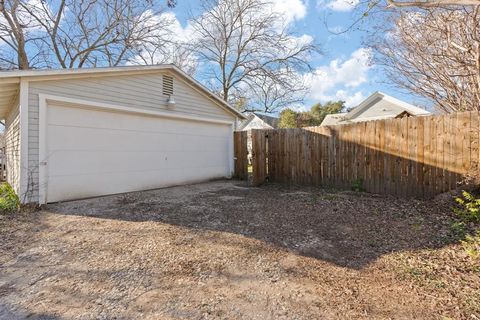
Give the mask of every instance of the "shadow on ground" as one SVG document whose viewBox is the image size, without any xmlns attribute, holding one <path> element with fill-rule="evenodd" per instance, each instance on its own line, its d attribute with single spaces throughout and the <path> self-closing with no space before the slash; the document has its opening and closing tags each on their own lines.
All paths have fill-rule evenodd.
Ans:
<svg viewBox="0 0 480 320">
<path fill-rule="evenodd" d="M 451 223 L 449 199 L 441 201 L 426 201 L 379 196 L 368 194 L 308 187 L 290 187 L 272 184 L 258 188 L 248 187 L 242 182 L 220 182 L 172 188 L 53 204 L 48 206 L 48 211 L 58 214 L 86 216 L 127 221 L 154 221 L 192 229 L 217 231 L 238 234 L 263 241 L 271 245 L 285 248 L 300 255 L 316 258 L 344 267 L 361 269 L 381 256 L 393 252 L 445 246 L 449 240 L 449 227 Z"/>
<path fill-rule="evenodd" d="M 29 312 L 29 311 L 16 308 L 12 308 L 12 307 L 4 303 L 0 303 L 0 319 L 9 320 L 21 319 L 38 320 L 57 320 L 62 319 L 57 316 L 44 313 L 39 313 Z"/>
</svg>

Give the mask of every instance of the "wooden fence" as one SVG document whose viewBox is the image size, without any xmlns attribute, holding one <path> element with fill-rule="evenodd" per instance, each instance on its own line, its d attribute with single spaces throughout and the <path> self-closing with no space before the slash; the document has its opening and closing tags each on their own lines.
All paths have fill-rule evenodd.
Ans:
<svg viewBox="0 0 480 320">
<path fill-rule="evenodd" d="M 248 180 L 248 150 L 247 146 L 248 140 L 247 133 L 245 130 L 240 132 L 234 132 L 234 148 L 235 170 L 235 178 L 243 180 Z"/>
<path fill-rule="evenodd" d="M 479 130 L 480 118 L 478 112 L 466 112 L 448 115 L 381 120 L 336 126 L 270 130 L 252 130 L 252 148 L 253 184 L 258 185 L 267 181 L 300 184 L 333 186 L 347 188 L 357 185 L 370 192 L 410 197 L 429 197 L 454 188 L 469 175 L 474 175 L 478 171 L 479 155 Z M 242 155 L 236 153 L 237 159 L 244 159 Z"/>
</svg>

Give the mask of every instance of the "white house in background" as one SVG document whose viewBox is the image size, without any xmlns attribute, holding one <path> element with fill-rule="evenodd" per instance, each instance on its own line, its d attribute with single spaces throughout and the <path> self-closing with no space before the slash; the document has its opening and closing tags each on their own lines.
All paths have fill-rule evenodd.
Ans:
<svg viewBox="0 0 480 320">
<path fill-rule="evenodd" d="M 279 118 L 271 116 L 264 115 L 259 113 L 248 112 L 244 114 L 247 118 L 239 123 L 237 126 L 237 131 L 247 131 L 253 129 L 273 129 L 278 127 Z"/>
<path fill-rule="evenodd" d="M 233 141 L 233 131 L 238 120 L 245 117 L 189 76 L 173 65 L 158 65 L 86 69 L 22 71 L 0 72 L 0 117 L 6 120 L 5 130 L 7 165 L 7 180 L 14 188 L 24 202 L 46 203 L 169 186 L 231 176 L 234 168 Z"/>
<path fill-rule="evenodd" d="M 237 125 L 237 131 L 248 131 L 247 140 L 248 160 L 251 164 L 252 156 L 252 146 L 251 131 L 249 130 L 256 129 L 273 129 L 278 128 L 279 118 L 258 113 L 250 112 L 245 112 L 246 119 L 239 121 Z"/>
<path fill-rule="evenodd" d="M 321 126 L 346 124 L 350 123 L 393 118 L 401 118 L 407 116 L 426 116 L 431 114 L 429 111 L 412 105 L 400 100 L 380 92 L 375 92 L 356 107 L 350 110 L 349 112 L 327 115 L 321 124 Z"/>
</svg>

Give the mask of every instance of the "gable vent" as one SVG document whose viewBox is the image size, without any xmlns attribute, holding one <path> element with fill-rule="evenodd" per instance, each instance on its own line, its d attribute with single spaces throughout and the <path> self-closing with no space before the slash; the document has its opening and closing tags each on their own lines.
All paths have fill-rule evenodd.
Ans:
<svg viewBox="0 0 480 320">
<path fill-rule="evenodd" d="M 173 95 L 173 77 L 168 75 L 163 75 L 163 95 L 165 95 L 169 96 Z"/>
</svg>

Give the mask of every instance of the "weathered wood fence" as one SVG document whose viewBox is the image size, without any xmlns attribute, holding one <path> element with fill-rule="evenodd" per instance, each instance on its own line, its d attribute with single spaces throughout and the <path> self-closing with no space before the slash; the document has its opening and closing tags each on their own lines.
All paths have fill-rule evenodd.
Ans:
<svg viewBox="0 0 480 320">
<path fill-rule="evenodd" d="M 252 130 L 252 148 L 253 184 L 258 185 L 267 181 L 299 184 L 332 186 L 349 188 L 353 185 L 361 185 L 365 190 L 370 192 L 410 197 L 429 197 L 454 188 L 467 177 L 476 175 L 479 165 L 479 130 L 480 117 L 478 112 L 463 112 L 449 115 L 382 120 L 335 126 L 296 129 Z M 245 178 L 246 166 L 246 134 L 235 133 L 236 153 L 239 177 Z M 240 142 L 243 148 L 236 148 Z"/>
<path fill-rule="evenodd" d="M 248 140 L 247 131 L 242 131 L 240 132 L 234 132 L 234 147 L 235 169 L 234 167 L 235 173 L 235 178 L 243 180 L 248 180 L 248 150 L 247 146 Z"/>
</svg>

